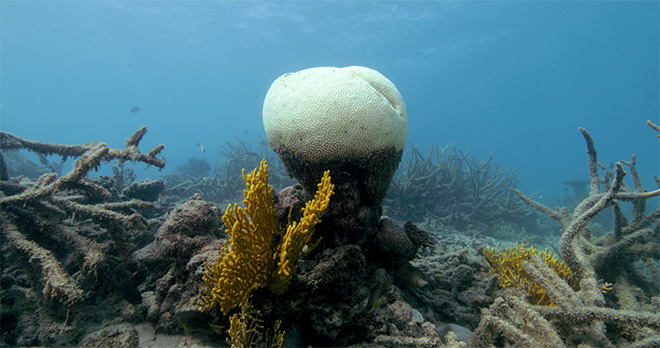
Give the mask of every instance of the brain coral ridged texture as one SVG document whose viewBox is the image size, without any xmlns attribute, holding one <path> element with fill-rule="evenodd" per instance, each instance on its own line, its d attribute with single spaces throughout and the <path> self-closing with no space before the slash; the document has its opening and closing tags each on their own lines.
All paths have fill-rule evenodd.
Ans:
<svg viewBox="0 0 660 348">
<path fill-rule="evenodd" d="M 265 98 L 263 109 L 263 121 L 268 140 L 273 148 L 283 147 L 311 162 L 320 162 L 356 158 L 389 148 L 403 149 L 408 134 L 408 120 L 405 104 L 395 85 L 380 73 L 372 69 L 357 66 L 343 68 L 329 67 L 312 68 L 283 75 L 273 82 Z"/>
</svg>

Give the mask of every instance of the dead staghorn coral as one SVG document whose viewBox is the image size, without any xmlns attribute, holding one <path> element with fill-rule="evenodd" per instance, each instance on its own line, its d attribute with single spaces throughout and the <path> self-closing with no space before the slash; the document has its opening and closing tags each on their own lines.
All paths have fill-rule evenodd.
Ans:
<svg viewBox="0 0 660 348">
<path fill-rule="evenodd" d="M 51 220 L 78 219 L 90 219 L 107 230 L 114 242 L 120 246 L 125 245 L 122 234 L 123 229 L 129 227 L 144 228 L 146 220 L 137 211 L 151 207 L 150 203 L 135 200 L 113 203 L 91 203 L 109 199 L 111 195 L 107 189 L 87 178 L 88 172 L 99 167 L 102 163 L 117 160 L 121 163 L 125 161 L 136 161 L 163 168 L 166 162 L 157 157 L 165 146 L 159 145 L 146 154 L 140 152 L 137 146 L 146 132 L 146 127 L 142 127 L 129 138 L 124 149 L 114 149 L 101 142 L 95 142 L 79 145 L 48 144 L 24 139 L 8 133 L 0 132 L 0 150 L 13 150 L 24 149 L 44 155 L 56 154 L 64 157 L 78 157 L 71 172 L 61 177 L 54 173 L 44 174 L 29 188 L 10 180 L 0 181 L 0 213 L 3 235 L 18 254 L 28 260 L 26 273 L 33 273 L 36 267 L 41 275 L 34 287 L 40 288 L 45 302 L 62 302 L 68 305 L 80 302 L 83 296 L 77 278 L 66 272 L 61 262 L 49 248 L 60 247 L 65 250 L 73 250 L 84 255 L 83 262 L 79 267 L 81 277 L 94 276 L 96 267 L 104 258 L 105 246 Z"/>
<path fill-rule="evenodd" d="M 440 224 L 462 229 L 466 228 L 469 224 L 492 228 L 499 220 L 511 221 L 521 219 L 534 212 L 520 202 L 510 191 L 516 184 L 518 180 L 514 172 L 508 172 L 506 167 L 493 164 L 494 153 L 486 161 L 481 161 L 471 155 L 469 149 L 465 153 L 451 145 L 443 147 L 431 146 L 428 154 L 425 158 L 420 151 L 413 147 L 405 154 L 398 171 L 393 178 L 385 203 L 387 215 L 400 220 L 424 221 L 428 224 Z"/>
<path fill-rule="evenodd" d="M 523 262 L 522 270 L 545 290 L 548 296 L 557 306 L 533 306 L 522 300 L 522 294 L 512 289 L 507 290 L 489 309 L 485 310 L 475 336 L 475 345 L 486 348 L 500 334 L 520 347 L 535 346 L 561 347 L 585 344 L 606 347 L 626 345 L 638 347 L 649 347 L 660 340 L 660 316 L 657 304 L 660 284 L 652 282 L 659 274 L 656 266 L 660 256 L 658 239 L 660 232 L 658 225 L 660 209 L 646 214 L 646 200 L 660 195 L 660 189 L 649 192 L 642 186 L 633 154 L 631 161 L 620 161 L 613 173 L 599 162 L 592 138 L 586 130 L 579 128 L 586 142 L 589 161 L 590 195 L 577 206 L 572 214 L 565 208 L 552 209 L 535 201 L 518 191 L 513 190 L 523 201 L 561 223 L 563 227 L 560 248 L 561 257 L 579 282 L 579 292 L 572 288 L 564 279 L 537 256 L 530 257 Z M 615 229 L 599 238 L 591 236 L 588 224 L 595 215 L 608 208 L 614 209 Z M 632 220 L 628 220 L 619 204 L 624 201 L 633 203 Z M 624 184 L 624 165 L 628 166 L 634 187 Z"/>
<path fill-rule="evenodd" d="M 659 126 L 655 124 L 649 120 L 647 120 L 647 125 L 648 125 L 655 130 L 660 133 L 660 126 Z M 660 138 L 660 134 L 659 134 L 655 136 L 659 138 Z"/>
<path fill-rule="evenodd" d="M 290 281 L 297 268 L 296 262 L 316 247 L 319 241 L 312 242 L 313 230 L 315 225 L 320 222 L 320 215 L 328 206 L 334 187 L 330 181 L 329 172 L 325 172 L 314 199 L 306 204 L 303 210 L 303 216 L 299 223 L 289 221 L 287 227 L 281 230 L 274 211 L 273 190 L 268 184 L 268 168 L 263 159 L 257 172 L 257 168 L 246 176 L 243 168 L 243 178 L 246 184 L 244 209 L 235 204 L 229 205 L 223 219 L 231 239 L 222 249 L 222 254 L 213 266 L 205 265 L 207 272 L 203 275 L 207 288 L 201 293 L 198 303 L 200 309 L 207 310 L 219 303 L 223 314 L 228 314 L 230 310 L 249 299 L 253 290 L 265 286 L 275 293 L 281 293 L 287 290 Z"/>
</svg>

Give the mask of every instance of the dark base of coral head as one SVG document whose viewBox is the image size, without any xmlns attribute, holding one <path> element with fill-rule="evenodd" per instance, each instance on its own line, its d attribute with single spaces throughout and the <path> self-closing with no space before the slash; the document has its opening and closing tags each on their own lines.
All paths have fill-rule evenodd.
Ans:
<svg viewBox="0 0 660 348">
<path fill-rule="evenodd" d="M 366 156 L 358 158 L 316 163 L 311 163 L 284 147 L 274 147 L 275 152 L 279 155 L 289 175 L 299 180 L 303 188 L 308 194 L 307 199 L 311 199 L 316 190 L 324 171 L 329 170 L 332 182 L 335 186 L 334 193 L 329 207 L 322 216 L 324 223 L 318 227 L 332 232 L 332 237 L 324 234 L 324 239 L 332 238 L 324 243 L 335 245 L 356 244 L 361 245 L 369 236 L 365 231 L 377 230 L 382 212 L 382 203 L 388 191 L 389 186 L 401 160 L 403 151 L 390 148 L 378 151 Z"/>
</svg>

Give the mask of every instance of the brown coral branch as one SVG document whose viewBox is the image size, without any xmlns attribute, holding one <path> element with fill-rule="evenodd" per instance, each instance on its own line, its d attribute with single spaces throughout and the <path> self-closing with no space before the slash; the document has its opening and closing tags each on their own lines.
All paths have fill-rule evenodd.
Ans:
<svg viewBox="0 0 660 348">
<path fill-rule="evenodd" d="M 66 159 L 68 157 L 78 157 L 98 151 L 104 152 L 101 154 L 96 154 L 93 156 L 102 157 L 97 161 L 84 161 L 80 164 L 89 164 L 96 167 L 100 164 L 100 160 L 109 161 L 115 159 L 122 161 L 133 161 L 142 162 L 162 169 L 165 165 L 165 161 L 155 157 L 161 152 L 164 147 L 162 144 L 157 146 L 146 154 L 142 153 L 136 148 L 147 130 L 145 125 L 138 130 L 127 140 L 126 147 L 121 150 L 108 148 L 107 144 L 98 141 L 79 145 L 66 145 L 42 143 L 37 141 L 27 140 L 5 132 L 0 132 L 0 149 L 5 150 L 14 150 L 25 149 L 48 156 L 54 154 L 59 155 Z M 91 168 L 82 168 L 74 172 L 86 174 Z"/>
<path fill-rule="evenodd" d="M 78 157 L 88 151 L 100 142 L 95 142 L 79 145 L 65 145 L 44 143 L 36 141 L 28 140 L 21 138 L 9 133 L 4 132 L 0 132 L 0 149 L 5 150 L 16 150 L 25 149 L 36 153 L 40 153 L 48 156 L 54 154 L 60 155 L 65 158 L 70 157 Z"/>
<path fill-rule="evenodd" d="M 579 130 L 582 134 L 585 140 L 587 148 L 587 153 L 589 157 L 588 166 L 589 166 L 590 186 L 590 195 L 596 194 L 600 192 L 599 183 L 600 185 L 600 179 L 598 173 L 598 167 L 597 152 L 595 148 L 593 140 L 591 136 L 585 129 L 580 127 Z"/>
<path fill-rule="evenodd" d="M 571 224 L 564 231 L 560 240 L 560 249 L 563 259 L 577 278 L 582 280 L 587 272 L 587 263 L 583 256 L 581 251 L 578 246 L 572 244 L 579 233 L 593 217 L 610 205 L 621 187 L 622 180 L 625 173 L 621 164 L 617 162 L 616 167 L 616 176 L 608 192 L 599 199 L 594 205 L 579 216 L 577 216 Z"/>
<path fill-rule="evenodd" d="M 584 324 L 596 321 L 602 321 L 606 322 L 632 325 L 638 327 L 648 327 L 654 329 L 660 329 L 660 314 L 640 311 L 631 311 L 591 306 L 586 306 L 576 310 L 568 311 L 562 308 L 543 306 L 535 306 L 534 308 L 541 313 L 547 318 L 554 319 L 560 319 L 567 320 L 576 324 Z"/>
<path fill-rule="evenodd" d="M 660 218 L 660 207 L 654 211 L 640 220 L 635 222 L 631 225 L 628 226 L 623 229 L 622 233 L 630 233 L 637 230 L 648 227 L 652 224 L 657 222 Z"/>
<path fill-rule="evenodd" d="M 520 191 L 516 189 L 511 189 L 511 191 L 519 197 L 524 202 L 530 206 L 544 213 L 553 219 L 560 222 L 567 221 L 571 219 L 569 212 L 566 210 L 559 209 L 555 210 L 533 200 L 529 197 L 525 195 Z"/>
<path fill-rule="evenodd" d="M 536 255 L 533 255 L 523 263 L 523 268 L 527 274 L 533 278 L 538 283 L 539 283 L 553 301 L 563 308 L 568 309 L 584 306 L 582 300 L 576 295 L 574 291 L 564 279 L 563 279 Z"/>
<path fill-rule="evenodd" d="M 45 174 L 41 176 L 33 187 L 19 194 L 0 199 L 0 205 L 32 200 L 51 195 L 62 187 L 86 189 L 105 198 L 110 197 L 110 193 L 102 187 L 83 182 L 83 178 L 93 169 L 98 169 L 102 161 L 109 161 L 116 159 L 123 161 L 129 160 L 142 162 L 164 168 L 165 160 L 154 158 L 162 149 L 162 145 L 157 147 L 158 151 L 153 154 L 145 155 L 139 152 L 136 146 L 146 132 L 146 127 L 143 126 L 128 139 L 126 148 L 122 150 L 112 149 L 104 143 L 96 142 L 80 145 L 63 145 L 45 144 L 22 139 L 7 133 L 0 132 L 0 148 L 25 148 L 45 154 L 57 153 L 66 156 L 77 156 L 81 157 L 74 163 L 74 170 L 59 178 L 54 174 Z"/>
<path fill-rule="evenodd" d="M 620 255 L 629 252 L 630 248 L 636 247 L 642 243 L 646 243 L 650 241 L 654 233 L 652 230 L 646 229 L 635 229 L 634 232 L 627 234 L 620 240 L 606 248 L 600 249 L 596 252 L 590 255 L 590 262 L 594 268 L 597 268 Z"/>
<path fill-rule="evenodd" d="M 659 132 L 660 132 L 660 126 L 659 126 L 655 124 L 649 120 L 647 120 L 647 125 L 648 125 L 655 130 Z M 655 136 L 658 138 L 660 138 L 660 134 Z"/>
<path fill-rule="evenodd" d="M 494 302 L 489 308 L 484 310 L 479 324 L 476 330 L 472 343 L 476 347 L 491 347 L 496 335 L 501 334 L 512 341 L 516 343 L 516 346 L 527 347 L 565 347 L 565 345 L 550 323 L 531 307 L 531 305 L 514 292 L 508 291 L 503 296 L 496 298 Z"/>
<path fill-rule="evenodd" d="M 641 178 L 636 168 L 636 155 L 633 154 L 630 161 L 619 161 L 629 167 L 629 171 L 632 179 L 633 180 L 633 184 L 636 192 L 643 192 L 643 187 Z"/>
<path fill-rule="evenodd" d="M 81 290 L 79 290 L 74 281 L 69 277 L 49 250 L 43 248 L 36 243 L 27 239 L 12 223 L 10 223 L 6 214 L 0 214 L 3 217 L 2 226 L 4 234 L 11 244 L 20 252 L 27 256 L 31 264 L 38 265 L 41 270 L 43 281 L 43 288 L 42 293 L 46 302 L 54 301 L 63 302 L 69 306 L 79 303 L 82 299 Z"/>
<path fill-rule="evenodd" d="M 619 200 L 628 201 L 632 201 L 640 199 L 646 199 L 658 196 L 660 196 L 660 190 L 654 190 L 656 191 L 638 192 L 621 192 L 617 193 L 615 198 Z"/>
<path fill-rule="evenodd" d="M 117 223 L 121 226 L 142 229 L 146 228 L 146 220 L 139 214 L 134 212 L 130 215 L 116 212 L 112 210 L 114 209 L 138 208 L 142 209 L 154 207 L 152 203 L 134 200 L 128 202 L 112 203 L 105 203 L 92 205 L 88 205 L 77 203 L 68 199 L 57 197 L 53 197 L 54 200 L 70 210 L 73 211 L 81 217 L 88 217 L 107 228 L 109 224 Z"/>
</svg>

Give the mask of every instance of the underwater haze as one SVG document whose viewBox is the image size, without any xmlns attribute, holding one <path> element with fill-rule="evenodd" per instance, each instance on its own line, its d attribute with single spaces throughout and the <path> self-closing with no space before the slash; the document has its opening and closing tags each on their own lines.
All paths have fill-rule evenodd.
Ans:
<svg viewBox="0 0 660 348">
<path fill-rule="evenodd" d="M 588 178 L 585 143 L 577 127 L 586 128 L 594 138 L 601 162 L 610 163 L 637 155 L 637 167 L 646 187 L 653 187 L 653 176 L 658 174 L 660 158 L 658 134 L 646 125 L 647 120 L 659 122 L 659 3 L 655 1 L 560 2 L 386 1 L 275 1 L 1 1 L 1 60 L 0 129 L 28 139 L 64 144 L 103 141 L 116 148 L 123 148 L 125 140 L 144 124 L 149 132 L 140 145 L 143 152 L 162 142 L 167 165 L 163 173 L 154 168 L 137 171 L 142 177 L 157 178 L 193 157 L 206 159 L 213 165 L 222 160 L 217 147 L 238 137 L 254 143 L 265 138 L 261 115 L 262 102 L 271 83 L 282 74 L 318 66 L 364 66 L 378 70 L 398 87 L 407 105 L 410 127 L 407 144 L 422 149 L 431 144 L 452 144 L 485 159 L 495 151 L 494 161 L 516 171 L 521 180 L 517 188 L 554 206 L 567 188 L 562 182 Z"/>
</svg>

